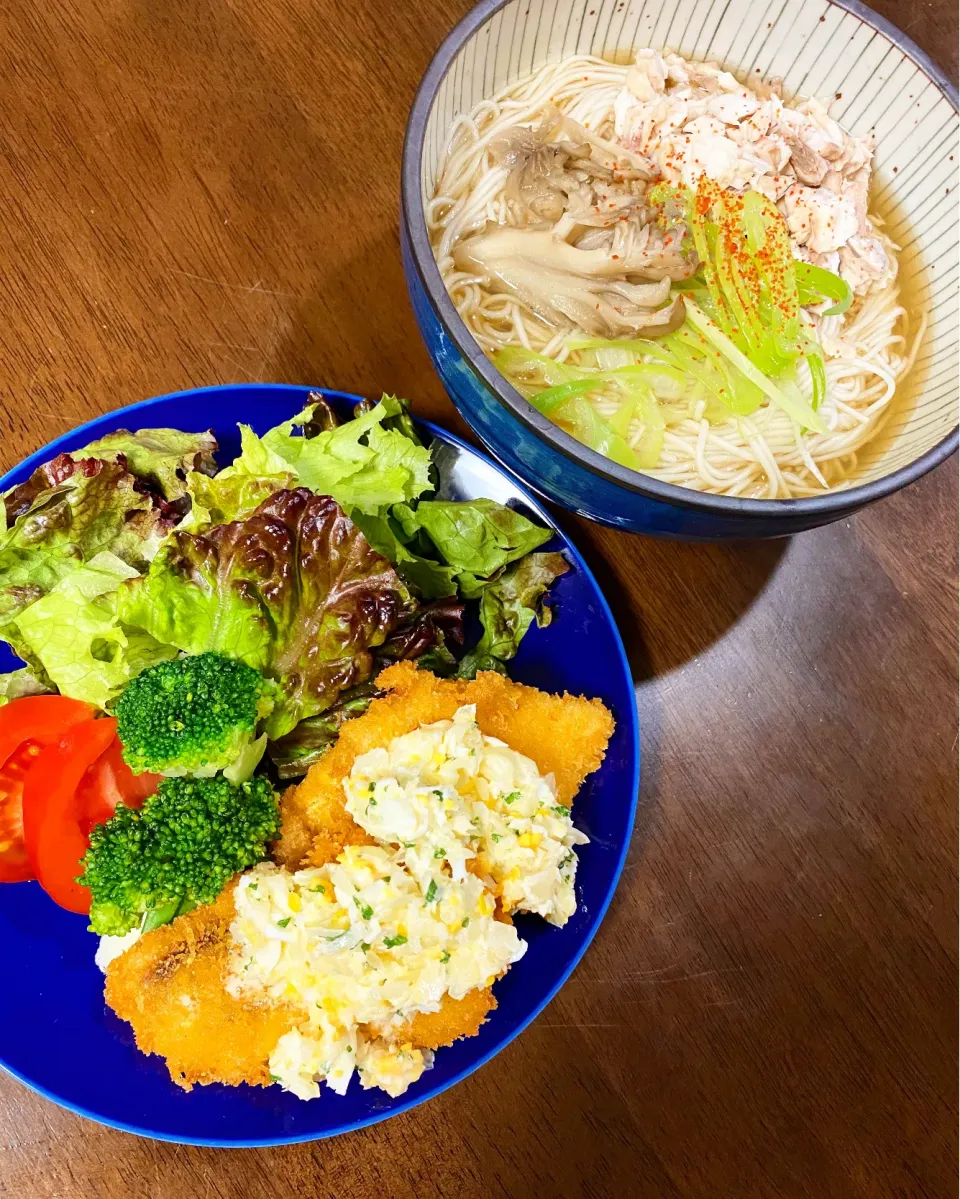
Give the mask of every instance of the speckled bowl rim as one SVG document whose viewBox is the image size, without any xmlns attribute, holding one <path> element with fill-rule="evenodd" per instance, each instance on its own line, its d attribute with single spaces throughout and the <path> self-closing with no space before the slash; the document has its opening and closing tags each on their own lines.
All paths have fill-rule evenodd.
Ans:
<svg viewBox="0 0 960 1199">
<path fill-rule="evenodd" d="M 865 484 L 809 498 L 764 500 L 716 495 L 665 483 L 619 465 L 579 443 L 544 416 L 497 372 L 459 315 L 444 286 L 428 239 L 421 189 L 421 167 L 427 122 L 437 92 L 459 50 L 483 25 L 513 0 L 482 0 L 450 32 L 437 51 L 419 85 L 406 128 L 401 169 L 401 219 L 411 250 L 417 277 L 445 331 L 478 378 L 522 424 L 563 456 L 629 491 L 688 509 L 719 515 L 806 517 L 852 510 L 889 495 L 914 482 L 957 451 L 960 426 L 956 426 L 942 440 L 906 466 Z M 832 6 L 850 13 L 887 38 L 919 67 L 957 111 L 959 91 L 942 69 L 897 27 L 858 0 L 827 0 Z"/>
</svg>

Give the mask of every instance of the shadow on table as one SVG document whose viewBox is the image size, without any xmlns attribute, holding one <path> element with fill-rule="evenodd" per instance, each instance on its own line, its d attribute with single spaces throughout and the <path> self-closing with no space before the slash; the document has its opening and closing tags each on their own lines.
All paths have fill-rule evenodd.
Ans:
<svg viewBox="0 0 960 1199">
<path fill-rule="evenodd" d="M 702 544 L 661 541 L 606 529 L 558 512 L 557 517 L 596 575 L 620 630 L 635 686 L 641 738 L 641 788 L 634 835 L 635 852 L 641 853 L 660 792 L 661 747 L 664 699 L 658 680 L 701 656 L 730 631 L 760 597 L 774 575 L 788 547 L 788 539 Z"/>
<path fill-rule="evenodd" d="M 758 600 L 775 573 L 789 545 L 789 539 L 696 543 L 665 541 L 606 529 L 557 511 L 557 517 L 594 572 L 612 610 L 623 639 L 633 678 L 637 685 L 666 674 L 699 657 L 724 636 Z"/>
</svg>

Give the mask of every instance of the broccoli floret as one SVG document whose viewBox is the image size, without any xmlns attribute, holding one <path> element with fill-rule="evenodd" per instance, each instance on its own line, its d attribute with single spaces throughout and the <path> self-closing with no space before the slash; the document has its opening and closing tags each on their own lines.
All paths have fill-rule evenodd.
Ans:
<svg viewBox="0 0 960 1199">
<path fill-rule="evenodd" d="M 211 652 L 160 663 L 142 672 L 130 682 L 115 705 L 124 760 L 136 774 L 147 771 L 174 776 L 210 776 L 244 758 L 249 768 L 239 777 L 249 777 L 258 759 L 250 763 L 257 721 L 269 708 L 268 684 L 260 672 L 239 661 Z"/>
<path fill-rule="evenodd" d="M 280 826 L 277 797 L 268 779 L 258 775 L 240 785 L 219 776 L 198 779 L 168 778 L 161 780 L 156 794 L 147 799 L 141 810 L 132 810 L 119 803 L 112 819 L 93 828 L 79 881 L 91 890 L 90 930 L 103 935 L 122 935 L 138 925 L 147 931 L 200 904 L 214 902 L 232 876 L 264 859 L 268 843 L 277 836 Z"/>
</svg>

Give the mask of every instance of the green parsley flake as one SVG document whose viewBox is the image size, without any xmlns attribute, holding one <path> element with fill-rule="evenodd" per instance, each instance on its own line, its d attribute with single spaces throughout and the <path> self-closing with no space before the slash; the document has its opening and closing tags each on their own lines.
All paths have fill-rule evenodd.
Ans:
<svg viewBox="0 0 960 1199">
<path fill-rule="evenodd" d="M 444 964 L 448 963 L 451 955 L 448 951 L 444 951 L 440 959 L 441 963 Z"/>
<path fill-rule="evenodd" d="M 508 805 L 513 803 L 517 800 L 521 798 L 521 793 L 518 791 L 514 791 L 503 797 L 503 801 Z"/>
<path fill-rule="evenodd" d="M 269 1074 L 268 1076 L 271 1083 L 280 1083 L 282 1079 L 278 1076 L 273 1074 Z"/>
<path fill-rule="evenodd" d="M 407 943 L 407 937 L 401 934 L 395 935 L 397 936 L 385 938 L 384 942 L 385 948 L 393 948 Z"/>
<path fill-rule="evenodd" d="M 463 917 L 465 918 L 462 921 L 462 927 L 466 927 L 469 923 L 471 918 L 467 917 Z"/>
<path fill-rule="evenodd" d="M 437 885 L 435 880 L 431 880 L 430 884 L 427 890 L 425 897 L 426 902 L 429 903 L 433 901 L 437 892 Z"/>
<path fill-rule="evenodd" d="M 325 894 L 325 888 L 321 883 L 316 886 L 309 889 L 311 893 L 316 893 Z"/>
<path fill-rule="evenodd" d="M 445 848 L 442 847 L 435 850 L 433 857 L 438 860 L 443 859 L 446 855 Z"/>
<path fill-rule="evenodd" d="M 371 947 L 371 943 L 361 942 L 360 948 L 365 954 Z"/>
<path fill-rule="evenodd" d="M 292 917 L 288 916 L 277 921 L 278 927 L 282 928 L 286 928 L 289 924 Z"/>
<path fill-rule="evenodd" d="M 569 818 L 570 814 L 570 808 L 563 805 L 555 805 L 552 809 L 555 814 L 561 818 Z"/>
<path fill-rule="evenodd" d="M 373 908 L 368 904 L 363 903 L 354 895 L 354 901 L 359 910 L 361 915 L 364 920 L 370 920 L 373 916 Z"/>
<path fill-rule="evenodd" d="M 502 838 L 500 834 L 494 833 L 492 835 L 492 839 L 494 843 L 499 843 Z"/>
</svg>

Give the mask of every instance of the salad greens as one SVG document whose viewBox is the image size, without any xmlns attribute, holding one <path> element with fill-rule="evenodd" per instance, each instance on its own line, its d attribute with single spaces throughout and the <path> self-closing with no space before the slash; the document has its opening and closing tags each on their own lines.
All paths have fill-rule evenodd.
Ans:
<svg viewBox="0 0 960 1199">
<path fill-rule="evenodd" d="M 420 502 L 415 515 L 419 526 L 428 536 L 445 562 L 457 571 L 463 593 L 469 598 L 478 595 L 486 580 L 504 567 L 542 545 L 551 535 L 550 530 L 535 525 L 521 514 L 488 499 L 478 499 L 468 503 L 437 500 Z"/>
<path fill-rule="evenodd" d="M 0 536 L 0 635 L 33 669 L 38 678 L 45 678 L 42 662 L 22 632 L 18 616 L 99 554 L 107 553 L 136 572 L 145 569 L 175 522 L 164 501 L 163 508 L 139 488 L 138 481 L 122 464 L 90 459 L 75 460 L 63 454 L 4 497 L 7 526 Z"/>
<path fill-rule="evenodd" d="M 288 478 L 318 494 L 332 495 L 345 510 L 374 514 L 391 505 L 416 498 L 431 486 L 429 451 L 396 429 L 385 427 L 385 420 L 401 415 L 403 408 L 395 397 L 384 397 L 380 403 L 345 423 L 310 436 L 303 435 L 315 416 L 315 405 L 259 438 L 247 427 L 241 425 L 242 449 L 240 457 L 216 478 L 218 483 L 244 476 Z"/>
<path fill-rule="evenodd" d="M 531 553 L 514 563 L 482 591 L 480 614 L 484 631 L 478 645 L 462 659 L 459 670 L 461 677 L 474 677 L 478 670 L 504 670 L 503 664 L 515 654 L 523 637 L 535 618 L 540 628 L 548 625 L 552 618 L 551 609 L 541 601 L 554 580 L 570 568 L 560 553 Z"/>
<path fill-rule="evenodd" d="M 568 565 L 559 553 L 537 553 L 552 533 L 491 499 L 456 502 L 439 495 L 431 452 L 418 438 L 405 403 L 391 396 L 359 406 L 344 423 L 318 394 L 298 416 L 261 435 L 241 425 L 241 452 L 232 464 L 217 470 L 213 435 L 162 429 L 117 432 L 46 464 L 3 497 L 0 531 L 0 635 L 28 665 L 0 678 L 0 705 L 22 695 L 54 690 L 119 713 L 136 690 L 130 684 L 204 655 L 223 655 L 264 677 L 270 695 L 244 744 L 262 754 L 262 737 L 281 777 L 302 775 L 335 738 L 343 721 L 365 710 L 375 692 L 374 677 L 385 664 L 406 657 L 439 674 L 471 676 L 479 669 L 503 669 L 532 623 L 550 619 L 542 596 Z M 462 660 L 464 601 L 479 601 L 480 640 Z M 257 761 L 214 765 L 251 773 Z M 134 769 L 160 769 L 140 758 Z"/>
<path fill-rule="evenodd" d="M 823 313 L 836 316 L 848 310 L 853 298 L 849 285 L 831 271 L 793 259 L 786 224 L 773 202 L 753 189 L 740 195 L 703 176 L 695 190 L 662 183 L 653 188 L 649 198 L 665 228 L 682 222 L 701 266 L 693 278 L 674 286 L 682 294 L 686 320 L 678 330 L 656 339 L 576 338 L 566 343 L 575 360 L 560 362 L 515 346 L 494 353 L 496 367 L 544 414 L 590 448 L 632 469 L 650 469 L 658 465 L 667 427 L 690 416 L 699 404 L 710 424 L 752 414 L 766 401 L 781 409 L 804 430 L 827 431 L 818 411 L 826 390 L 825 360 L 804 307 L 834 301 Z"/>
<path fill-rule="evenodd" d="M 121 590 L 118 611 L 123 622 L 143 628 L 159 641 L 191 655 L 210 651 L 229 654 L 273 679 L 279 687 L 275 705 L 265 727 L 271 740 L 286 734 L 300 721 L 331 706 L 341 691 L 368 678 L 373 666 L 372 648 L 381 644 L 413 607 L 413 599 L 392 566 L 374 550 L 333 499 L 301 488 L 276 492 L 247 518 L 197 534 L 174 532 L 147 573 Z"/>
<path fill-rule="evenodd" d="M 140 627 L 123 628 L 117 618 L 117 591 L 123 581 L 138 577 L 137 571 L 108 551 L 101 552 L 66 576 L 45 595 L 28 606 L 16 617 L 15 626 L 31 659 L 40 664 L 47 679 L 60 693 L 106 708 L 133 675 L 156 662 L 172 657 L 177 650 L 159 642 Z"/>
<path fill-rule="evenodd" d="M 211 475 L 217 471 L 214 456 L 218 444 L 212 432 L 193 434 L 170 429 L 146 429 L 136 432 L 117 430 L 71 454 L 74 459 L 90 458 L 121 462 L 136 477 L 154 486 L 167 501 L 174 501 L 186 494 L 186 477 L 191 471 Z"/>
</svg>

